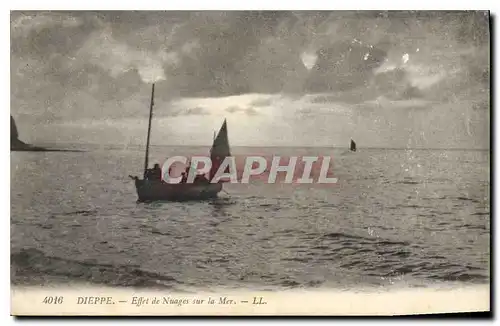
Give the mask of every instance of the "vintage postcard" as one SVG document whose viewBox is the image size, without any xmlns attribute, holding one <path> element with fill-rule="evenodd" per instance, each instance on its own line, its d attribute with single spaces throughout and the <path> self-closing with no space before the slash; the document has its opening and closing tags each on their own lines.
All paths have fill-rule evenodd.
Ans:
<svg viewBox="0 0 500 326">
<path fill-rule="evenodd" d="M 490 311 L 490 12 L 479 11 L 11 11 L 11 151 L 10 155 L 11 225 L 11 315 L 255 315 L 398 315 Z"/>
</svg>

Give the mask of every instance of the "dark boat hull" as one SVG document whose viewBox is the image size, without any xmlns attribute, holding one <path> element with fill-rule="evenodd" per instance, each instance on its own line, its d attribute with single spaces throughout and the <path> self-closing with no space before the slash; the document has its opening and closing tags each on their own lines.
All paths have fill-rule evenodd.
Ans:
<svg viewBox="0 0 500 326">
<path fill-rule="evenodd" d="M 222 189 L 222 183 L 206 184 L 169 184 L 157 181 L 136 179 L 135 184 L 139 202 L 162 201 L 193 201 L 206 200 L 216 198 L 218 194 Z"/>
</svg>

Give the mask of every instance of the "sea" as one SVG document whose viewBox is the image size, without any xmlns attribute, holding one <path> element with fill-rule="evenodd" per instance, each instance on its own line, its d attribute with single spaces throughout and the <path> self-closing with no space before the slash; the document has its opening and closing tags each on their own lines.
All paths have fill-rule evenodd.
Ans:
<svg viewBox="0 0 500 326">
<path fill-rule="evenodd" d="M 436 287 L 488 284 L 490 279 L 490 151 L 474 150 L 361 148 L 355 153 L 339 148 L 233 148 L 240 155 L 262 153 L 268 155 L 328 155 L 332 157 L 330 169 L 338 180 L 337 184 L 326 187 L 316 184 L 269 184 L 258 180 L 247 184 L 225 184 L 219 198 L 210 201 L 138 203 L 134 183 L 128 175 L 142 175 L 144 153 L 140 148 L 87 146 L 83 152 L 11 152 L 11 284 L 45 286 L 72 284 L 89 284 L 101 286 L 167 289 L 171 291 L 191 291 L 195 289 L 251 289 L 269 291 L 288 289 L 384 289 L 394 287 Z M 152 146 L 150 163 L 163 161 L 173 155 L 198 154 L 208 148 Z"/>
</svg>

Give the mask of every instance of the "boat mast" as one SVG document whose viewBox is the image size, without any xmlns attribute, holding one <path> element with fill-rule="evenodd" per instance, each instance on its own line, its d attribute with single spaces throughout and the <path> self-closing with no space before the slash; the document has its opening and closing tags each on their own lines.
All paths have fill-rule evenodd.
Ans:
<svg viewBox="0 0 500 326">
<path fill-rule="evenodd" d="M 146 178 L 146 175 L 148 167 L 149 151 L 150 141 L 151 127 L 153 111 L 154 99 L 154 82 L 152 85 L 152 89 L 150 107 L 149 122 L 148 126 L 147 141 L 145 154 L 144 173 L 144 178 Z"/>
</svg>

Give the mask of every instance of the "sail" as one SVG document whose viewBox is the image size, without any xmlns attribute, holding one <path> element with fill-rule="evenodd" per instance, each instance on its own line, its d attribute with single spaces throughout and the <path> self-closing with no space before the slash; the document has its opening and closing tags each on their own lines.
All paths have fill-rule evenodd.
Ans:
<svg viewBox="0 0 500 326">
<path fill-rule="evenodd" d="M 14 119 L 12 115 L 10 117 L 11 135 L 11 143 L 15 140 L 19 139 L 19 135 L 15 120 Z"/>
<path fill-rule="evenodd" d="M 210 172 L 210 180 L 213 178 L 219 167 L 227 156 L 231 156 L 227 130 L 227 123 L 225 119 L 218 133 L 215 137 L 211 150 L 210 150 L 212 165 Z M 224 172 L 228 172 L 227 170 Z"/>
<path fill-rule="evenodd" d="M 352 151 L 356 151 L 356 144 L 351 138 L 350 149 Z"/>
</svg>

